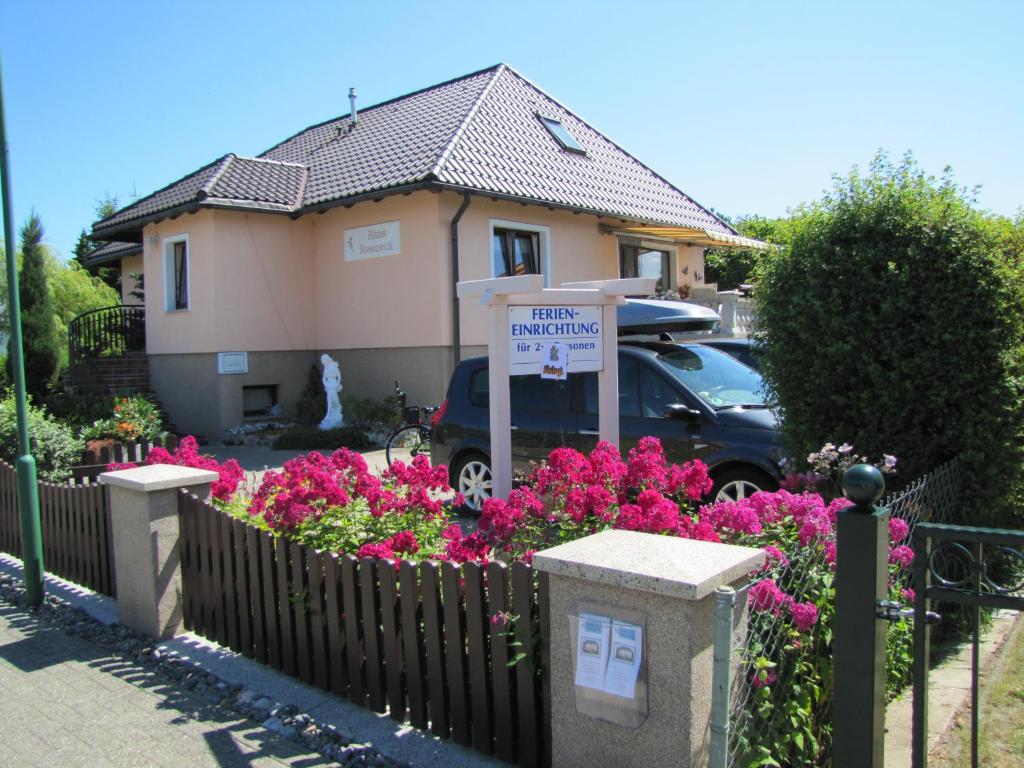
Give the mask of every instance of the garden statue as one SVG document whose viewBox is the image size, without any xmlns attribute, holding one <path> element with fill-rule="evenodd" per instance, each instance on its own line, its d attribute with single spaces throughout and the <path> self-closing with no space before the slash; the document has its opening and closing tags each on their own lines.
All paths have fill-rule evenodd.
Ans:
<svg viewBox="0 0 1024 768">
<path fill-rule="evenodd" d="M 322 430 L 334 429 L 343 426 L 343 417 L 339 394 L 342 388 L 339 364 L 326 353 L 320 358 L 323 369 L 323 376 L 322 380 L 325 391 L 327 408 L 325 416 L 318 427 Z"/>
</svg>

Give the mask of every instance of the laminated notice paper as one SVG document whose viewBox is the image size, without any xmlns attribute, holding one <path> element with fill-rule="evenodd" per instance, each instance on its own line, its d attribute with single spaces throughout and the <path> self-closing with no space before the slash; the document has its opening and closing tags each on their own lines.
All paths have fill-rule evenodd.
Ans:
<svg viewBox="0 0 1024 768">
<path fill-rule="evenodd" d="M 602 690 L 604 684 L 609 653 L 609 643 L 612 623 L 609 617 L 580 613 L 579 618 L 575 684 L 579 686 Z"/>
<path fill-rule="evenodd" d="M 611 623 L 611 639 L 609 655 L 602 688 L 609 694 L 630 699 L 634 698 L 637 679 L 640 667 L 642 650 L 642 626 L 616 621 Z"/>
</svg>

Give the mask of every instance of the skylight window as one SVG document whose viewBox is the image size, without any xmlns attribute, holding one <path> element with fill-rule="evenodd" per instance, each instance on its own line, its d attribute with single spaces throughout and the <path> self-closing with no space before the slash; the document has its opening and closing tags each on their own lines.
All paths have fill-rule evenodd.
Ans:
<svg viewBox="0 0 1024 768">
<path fill-rule="evenodd" d="M 569 151 L 580 154 L 587 154 L 585 150 L 559 120 L 541 115 L 539 117 L 541 121 L 563 148 Z"/>
</svg>

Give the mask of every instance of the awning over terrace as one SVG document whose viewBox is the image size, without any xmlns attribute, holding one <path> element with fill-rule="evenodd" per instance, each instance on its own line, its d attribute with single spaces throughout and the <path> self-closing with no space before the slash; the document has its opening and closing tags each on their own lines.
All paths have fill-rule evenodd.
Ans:
<svg viewBox="0 0 1024 768">
<path fill-rule="evenodd" d="M 721 247 L 766 249 L 770 244 L 754 239 L 706 229 L 664 225 L 622 225 L 622 226 L 602 228 L 610 234 L 662 239 L 672 241 L 683 242 L 706 247 Z"/>
</svg>

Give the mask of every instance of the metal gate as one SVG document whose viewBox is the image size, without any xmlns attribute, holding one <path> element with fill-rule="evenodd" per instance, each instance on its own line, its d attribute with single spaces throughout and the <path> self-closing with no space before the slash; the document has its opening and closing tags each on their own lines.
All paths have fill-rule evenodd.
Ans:
<svg viewBox="0 0 1024 768">
<path fill-rule="evenodd" d="M 971 712 L 971 766 L 978 767 L 978 729 L 979 629 L 982 608 L 1024 610 L 1024 531 L 1001 530 L 920 522 L 913 531 L 915 600 L 914 607 L 914 636 L 912 768 L 926 768 L 928 753 L 928 675 L 930 648 L 930 626 L 926 619 L 932 601 L 962 605 L 969 609 L 972 628 Z"/>
</svg>

